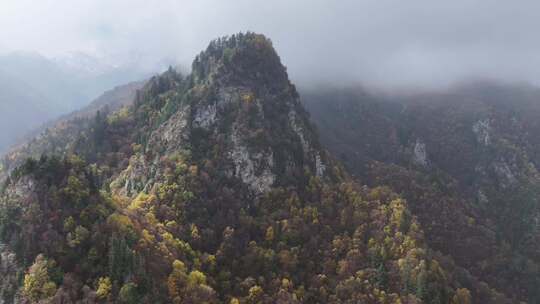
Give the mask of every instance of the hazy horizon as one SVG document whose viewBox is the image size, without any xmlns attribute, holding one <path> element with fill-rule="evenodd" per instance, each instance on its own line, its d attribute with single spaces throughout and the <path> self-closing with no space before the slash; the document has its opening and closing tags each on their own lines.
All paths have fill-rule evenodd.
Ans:
<svg viewBox="0 0 540 304">
<path fill-rule="evenodd" d="M 214 38 L 239 32 L 252 31 L 262 33 L 271 38 L 293 80 L 299 84 L 322 83 L 338 84 L 357 83 L 382 87 L 441 87 L 466 79 L 488 78 L 502 81 L 540 83 L 540 41 L 531 29 L 540 23 L 535 13 L 540 7 L 540 3 L 533 1 L 521 1 L 519 5 L 494 1 L 471 1 L 461 0 L 443 3 L 424 0 L 411 2 L 391 1 L 296 1 L 292 3 L 282 0 L 269 2 L 244 0 L 227 3 L 223 1 L 126 1 L 86 0 L 74 2 L 65 0 L 21 1 L 0 3 L 0 53 L 16 51 L 35 52 L 55 58 L 74 52 L 80 52 L 117 64 L 133 62 L 173 62 L 188 68 L 194 56 Z"/>
</svg>

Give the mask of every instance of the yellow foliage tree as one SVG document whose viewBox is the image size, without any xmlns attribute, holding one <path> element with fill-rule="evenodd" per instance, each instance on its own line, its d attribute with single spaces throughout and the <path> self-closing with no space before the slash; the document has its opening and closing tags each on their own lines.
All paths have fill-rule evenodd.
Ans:
<svg viewBox="0 0 540 304">
<path fill-rule="evenodd" d="M 111 281 L 109 277 L 103 277 L 99 279 L 97 288 L 96 295 L 99 299 L 106 299 L 110 294 L 112 289 L 112 285 Z"/>
<path fill-rule="evenodd" d="M 470 291 L 466 288 L 460 288 L 456 290 L 456 294 L 454 296 L 452 300 L 452 304 L 468 304 L 472 303 L 471 295 Z"/>
<path fill-rule="evenodd" d="M 36 257 L 34 264 L 30 267 L 28 272 L 24 278 L 23 291 L 23 295 L 27 298 L 32 302 L 38 302 L 41 300 L 49 298 L 53 296 L 56 292 L 56 284 L 50 280 L 48 271 L 50 264 L 48 260 L 41 254 Z"/>
</svg>

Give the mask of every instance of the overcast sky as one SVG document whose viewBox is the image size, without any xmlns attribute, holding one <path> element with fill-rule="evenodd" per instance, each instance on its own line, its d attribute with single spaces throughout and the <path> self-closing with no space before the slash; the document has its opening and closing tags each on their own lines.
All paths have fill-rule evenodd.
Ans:
<svg viewBox="0 0 540 304">
<path fill-rule="evenodd" d="M 294 80 L 301 83 L 309 81 L 356 82 L 387 86 L 425 86 L 442 85 L 469 78 L 489 78 L 540 83 L 540 0 L 505 1 L 485 0 L 420 1 L 352 0 L 212 0 L 38 0 L 0 0 L 0 49 L 4 52 L 16 50 L 36 51 L 49 56 L 57 56 L 73 51 L 81 51 L 118 60 L 133 58 L 173 59 L 188 67 L 194 56 L 215 37 L 248 30 L 263 33 L 270 37 Z"/>
</svg>

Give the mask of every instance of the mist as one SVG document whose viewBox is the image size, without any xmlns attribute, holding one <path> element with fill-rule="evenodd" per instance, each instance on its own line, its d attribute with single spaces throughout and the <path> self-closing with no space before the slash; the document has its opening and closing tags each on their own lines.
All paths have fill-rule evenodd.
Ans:
<svg viewBox="0 0 540 304">
<path fill-rule="evenodd" d="M 253 31 L 263 33 L 271 38 L 293 80 L 302 85 L 325 83 L 339 84 L 356 83 L 382 87 L 441 87 L 463 79 L 482 78 L 538 84 L 540 80 L 540 40 L 535 30 L 540 24 L 537 14 L 540 8 L 539 1 L 504 2 L 489 0 L 427 1 L 350 0 L 338 1 L 309 0 L 289 1 L 264 1 L 242 0 L 236 1 L 200 0 L 196 1 L 88 0 L 75 1 L 59 0 L 30 1 L 22 0 L 0 3 L 0 50 L 5 53 L 17 50 L 33 51 L 51 57 L 58 57 L 74 51 L 87 53 L 117 64 L 129 62 L 145 62 L 154 67 L 156 62 L 174 62 L 188 69 L 195 55 L 205 47 L 211 39 L 242 31 Z"/>
</svg>

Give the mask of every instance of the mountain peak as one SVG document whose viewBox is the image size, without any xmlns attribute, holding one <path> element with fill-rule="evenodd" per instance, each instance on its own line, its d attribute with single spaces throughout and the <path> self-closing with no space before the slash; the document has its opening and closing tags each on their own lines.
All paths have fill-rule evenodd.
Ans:
<svg viewBox="0 0 540 304">
<path fill-rule="evenodd" d="M 288 180 L 285 176 L 302 175 L 305 169 L 322 176 L 324 168 L 317 138 L 306 112 L 301 104 L 295 87 L 290 82 L 286 71 L 272 45 L 271 41 L 263 35 L 252 33 L 234 35 L 215 40 L 194 60 L 192 78 L 193 87 L 192 118 L 192 127 L 203 130 L 202 134 L 206 134 L 205 145 L 209 142 L 219 142 L 218 138 L 225 136 L 228 140 L 226 157 L 232 161 L 232 166 L 224 171 L 240 178 L 258 192 L 266 191 L 279 180 Z M 197 142 L 204 138 L 197 132 Z M 226 159 L 222 159 L 219 163 L 226 164 Z"/>
<path fill-rule="evenodd" d="M 192 66 L 193 74 L 195 80 L 211 79 L 217 78 L 224 82 L 238 84 L 244 84 L 247 82 L 258 82 L 277 87 L 288 84 L 288 79 L 286 69 L 282 64 L 280 59 L 272 44 L 271 40 L 260 34 L 248 32 L 249 33 L 241 33 L 217 39 L 211 42 L 205 51 L 201 52 L 194 61 Z"/>
<path fill-rule="evenodd" d="M 301 104 L 295 87 L 289 81 L 285 67 L 281 63 L 269 39 L 260 34 L 246 33 L 214 40 L 194 61 L 192 74 L 185 79 L 171 70 L 152 79 L 138 95 L 136 103 L 137 119 L 145 133 L 147 150 L 152 154 L 175 153 L 188 149 L 194 161 L 200 163 L 213 163 L 213 168 L 228 178 L 239 179 L 256 193 L 263 193 L 275 186 L 285 185 L 292 180 L 300 180 L 307 170 L 314 175 L 323 176 L 326 159 L 325 153 L 321 149 L 316 135 L 307 113 Z"/>
</svg>

